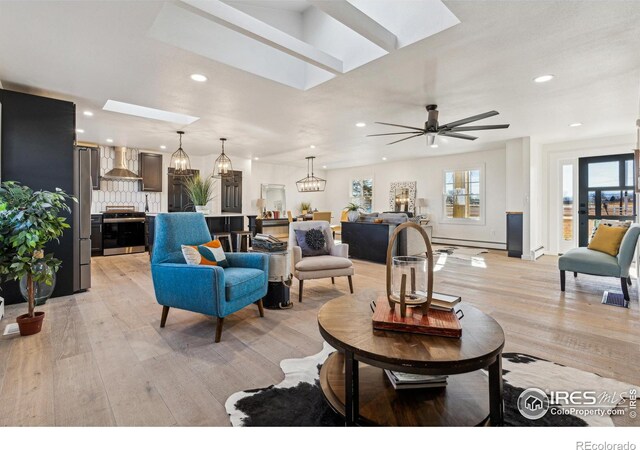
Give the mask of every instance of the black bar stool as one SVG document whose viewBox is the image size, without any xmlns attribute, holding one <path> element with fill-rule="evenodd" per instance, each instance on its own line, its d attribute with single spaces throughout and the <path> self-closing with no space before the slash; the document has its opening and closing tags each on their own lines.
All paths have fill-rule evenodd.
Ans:
<svg viewBox="0 0 640 450">
<path fill-rule="evenodd" d="M 231 233 L 235 240 L 236 246 L 236 252 L 247 252 L 251 246 L 252 240 L 252 235 L 251 231 L 232 231 Z"/>
<path fill-rule="evenodd" d="M 212 239 L 217 239 L 221 242 L 222 248 L 226 251 L 233 252 L 233 249 L 231 237 L 231 233 L 227 232 L 219 232 L 212 234 Z M 225 242 L 226 244 L 226 249 L 225 246 Z"/>
</svg>

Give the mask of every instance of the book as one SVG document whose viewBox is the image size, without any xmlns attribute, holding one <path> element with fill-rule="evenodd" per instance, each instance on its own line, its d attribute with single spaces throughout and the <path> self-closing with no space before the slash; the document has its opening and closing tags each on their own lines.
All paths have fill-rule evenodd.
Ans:
<svg viewBox="0 0 640 450">
<path fill-rule="evenodd" d="M 257 233 L 253 238 L 254 240 L 258 240 L 265 241 L 272 243 L 277 243 L 282 242 L 274 236 L 260 233 Z"/>
<path fill-rule="evenodd" d="M 428 315 L 422 315 L 421 308 L 407 308 L 407 313 L 405 318 L 401 317 L 400 312 L 400 305 L 391 308 L 386 297 L 379 297 L 376 302 L 376 305 L 372 320 L 374 329 L 414 333 L 457 338 L 461 337 L 462 333 L 462 329 L 458 318 L 453 310 L 445 311 L 434 309 L 430 309 Z"/>
<path fill-rule="evenodd" d="M 455 305 L 461 302 L 461 297 L 459 296 L 450 295 L 436 292 L 433 292 L 432 296 L 432 300 L 430 308 L 440 310 L 447 311 L 451 311 Z"/>
<path fill-rule="evenodd" d="M 446 387 L 448 375 L 425 375 L 415 374 L 393 371 L 385 369 L 386 374 L 394 388 L 395 389 L 408 389 L 427 388 Z"/>
</svg>

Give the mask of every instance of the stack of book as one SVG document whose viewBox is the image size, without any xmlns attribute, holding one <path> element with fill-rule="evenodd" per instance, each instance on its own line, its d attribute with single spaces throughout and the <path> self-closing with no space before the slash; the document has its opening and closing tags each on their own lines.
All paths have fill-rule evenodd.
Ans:
<svg viewBox="0 0 640 450">
<path fill-rule="evenodd" d="M 252 239 L 252 246 L 254 250 L 266 252 L 279 252 L 287 250 L 287 242 L 284 242 L 271 235 L 257 233 Z"/>
<path fill-rule="evenodd" d="M 435 388 L 446 387 L 448 375 L 425 375 L 415 374 L 393 371 L 386 369 L 384 370 L 394 388 L 398 389 Z"/>
<path fill-rule="evenodd" d="M 436 292 L 432 292 L 432 301 L 430 307 L 430 309 L 445 311 L 452 311 L 456 304 L 460 303 L 461 299 L 461 296 L 450 295 Z"/>
</svg>

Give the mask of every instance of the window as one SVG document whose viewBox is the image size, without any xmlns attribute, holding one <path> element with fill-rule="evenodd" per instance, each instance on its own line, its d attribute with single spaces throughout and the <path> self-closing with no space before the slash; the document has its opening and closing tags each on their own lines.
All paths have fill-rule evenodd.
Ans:
<svg viewBox="0 0 640 450">
<path fill-rule="evenodd" d="M 356 180 L 352 180 L 351 187 L 351 202 L 355 203 L 361 206 L 364 212 L 371 213 L 372 211 L 373 183 L 373 179 L 358 179 Z"/>
<path fill-rule="evenodd" d="M 468 221 L 474 223 L 478 223 L 483 219 L 482 188 L 481 169 L 473 169 L 471 170 L 465 170 L 445 171 L 444 178 L 444 217 L 445 221 Z"/>
</svg>

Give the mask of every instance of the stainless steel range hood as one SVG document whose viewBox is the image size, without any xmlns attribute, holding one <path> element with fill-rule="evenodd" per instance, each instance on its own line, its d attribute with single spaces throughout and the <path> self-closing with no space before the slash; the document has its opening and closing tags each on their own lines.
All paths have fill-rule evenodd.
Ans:
<svg viewBox="0 0 640 450">
<path fill-rule="evenodd" d="M 107 179 L 141 180 L 142 178 L 135 173 L 131 171 L 127 168 L 126 159 L 126 147 L 116 147 L 115 150 L 114 168 L 105 173 L 102 178 Z"/>
</svg>

